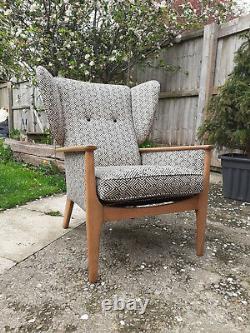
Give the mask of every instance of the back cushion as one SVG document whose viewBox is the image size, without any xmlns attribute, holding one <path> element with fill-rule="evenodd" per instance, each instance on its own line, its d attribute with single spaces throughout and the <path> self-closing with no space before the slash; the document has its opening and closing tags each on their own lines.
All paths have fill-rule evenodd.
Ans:
<svg viewBox="0 0 250 333">
<path fill-rule="evenodd" d="M 104 166 L 109 165 L 130 165 L 141 164 L 140 156 L 135 134 L 133 123 L 131 107 L 131 92 L 129 87 L 120 85 L 113 85 L 90 83 L 61 78 L 53 78 L 54 82 L 58 88 L 65 125 L 64 141 L 65 146 L 80 145 L 96 145 L 98 149 L 95 152 L 95 159 L 96 165 Z"/>
</svg>

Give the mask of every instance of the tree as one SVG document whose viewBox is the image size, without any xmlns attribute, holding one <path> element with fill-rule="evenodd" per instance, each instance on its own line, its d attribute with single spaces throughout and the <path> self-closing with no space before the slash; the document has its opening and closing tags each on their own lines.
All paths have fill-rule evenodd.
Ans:
<svg viewBox="0 0 250 333">
<path fill-rule="evenodd" d="M 195 24 L 197 20 L 199 25 L 201 21 L 202 22 L 208 24 L 213 22 L 217 22 L 219 24 L 229 20 L 233 18 L 236 2 L 229 0 L 202 0 L 204 1 L 196 0 L 188 0 L 190 1 L 182 0 L 173 0 L 172 2 L 176 9 L 180 13 L 184 10 L 188 10 L 188 7 L 191 8 L 199 18 L 198 21 L 195 17 L 194 24 Z M 188 2 L 188 6 L 187 5 Z"/>
<path fill-rule="evenodd" d="M 237 52 L 234 60 L 235 66 L 229 78 L 222 87 L 221 87 L 217 96 L 212 97 L 208 106 L 208 116 L 204 123 L 199 130 L 199 137 L 204 139 L 209 143 L 215 144 L 219 147 L 227 147 L 233 149 L 241 149 L 245 151 L 250 158 L 250 33 L 244 34 L 245 40 Z"/>
<path fill-rule="evenodd" d="M 160 54 L 161 49 L 172 45 L 175 37 L 183 31 L 198 27 L 206 22 L 206 15 L 199 15 L 192 7 L 188 0 L 184 2 L 181 12 L 168 1 L 136 0 L 16 0 L 0 0 L 0 29 L 5 35 L 5 41 L 8 45 L 8 55 L 11 62 L 4 66 L 5 76 L 15 73 L 16 77 L 30 77 L 37 65 L 43 65 L 55 75 L 61 75 L 76 79 L 101 82 L 129 83 L 131 79 L 131 72 L 134 66 L 140 63 L 150 63 L 150 59 Z M 223 13 L 215 7 L 209 8 L 209 15 L 224 20 L 229 10 L 228 4 Z"/>
</svg>

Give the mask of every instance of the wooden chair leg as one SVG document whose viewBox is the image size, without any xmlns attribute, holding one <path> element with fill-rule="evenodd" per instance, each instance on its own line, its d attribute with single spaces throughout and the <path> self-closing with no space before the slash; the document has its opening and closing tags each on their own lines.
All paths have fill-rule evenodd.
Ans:
<svg viewBox="0 0 250 333">
<path fill-rule="evenodd" d="M 91 211 L 87 211 L 86 218 L 87 237 L 88 259 L 88 274 L 89 282 L 92 283 L 96 282 L 98 277 L 99 255 L 100 238 L 101 230 L 103 222 L 103 209 L 100 207 L 93 207 Z"/>
<path fill-rule="evenodd" d="M 203 256 L 204 254 L 205 239 L 206 225 L 207 209 L 205 204 L 205 207 L 199 208 L 201 209 L 196 210 L 196 255 L 199 256 Z"/>
<path fill-rule="evenodd" d="M 205 237 L 206 227 L 207 212 L 208 204 L 209 179 L 210 174 L 211 150 L 206 150 L 205 152 L 204 169 L 203 190 L 199 195 L 198 206 L 197 210 L 196 211 L 196 252 L 197 256 L 203 256 L 204 254 Z"/>
<path fill-rule="evenodd" d="M 65 207 L 63 223 L 63 228 L 66 229 L 69 227 L 69 224 L 73 208 L 74 204 L 75 203 L 71 200 L 67 198 Z"/>
<path fill-rule="evenodd" d="M 86 193 L 85 198 L 86 222 L 87 236 L 88 260 L 88 274 L 89 282 L 92 283 L 96 282 L 98 275 L 99 253 L 99 249 L 101 228 L 103 223 L 104 217 L 104 212 L 102 204 L 99 201 L 96 191 L 96 183 L 94 163 L 94 156 L 93 151 L 91 152 L 87 151 L 84 156 L 85 166 L 85 189 Z"/>
</svg>

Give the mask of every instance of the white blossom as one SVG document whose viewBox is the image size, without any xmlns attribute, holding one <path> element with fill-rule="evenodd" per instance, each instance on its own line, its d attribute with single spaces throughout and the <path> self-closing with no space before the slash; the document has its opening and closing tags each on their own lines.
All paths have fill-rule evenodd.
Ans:
<svg viewBox="0 0 250 333">
<path fill-rule="evenodd" d="M 6 16 L 11 15 L 12 11 L 11 9 L 6 9 L 8 10 L 4 11 L 4 15 Z"/>
</svg>

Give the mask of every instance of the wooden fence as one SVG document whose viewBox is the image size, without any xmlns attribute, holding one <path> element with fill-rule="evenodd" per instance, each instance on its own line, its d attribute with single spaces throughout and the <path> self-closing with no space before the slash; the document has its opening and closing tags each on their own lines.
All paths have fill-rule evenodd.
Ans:
<svg viewBox="0 0 250 333">
<path fill-rule="evenodd" d="M 233 61 L 235 52 L 243 42 L 240 36 L 242 32 L 250 29 L 250 15 L 246 15 L 221 25 L 214 23 L 206 26 L 201 30 L 183 34 L 173 47 L 163 51 L 162 56 L 168 64 L 181 68 L 177 71 L 167 72 L 161 69 L 150 68 L 138 69 L 136 73 L 136 79 L 138 83 L 153 79 L 158 80 L 161 84 L 161 90 L 159 108 L 156 114 L 151 135 L 151 139 L 156 143 L 170 145 L 192 145 L 198 142 L 197 137 L 197 130 L 206 115 L 206 106 L 210 96 L 217 93 L 218 89 L 225 81 L 232 70 L 234 65 Z M 0 106 L 10 110 L 9 127 L 27 131 L 40 133 L 49 126 L 45 114 L 42 110 L 42 105 L 38 91 L 27 82 L 14 83 L 11 88 L 9 83 L 0 85 Z M 220 162 L 217 157 L 219 152 L 215 152 L 212 163 L 216 167 L 220 167 Z"/>
<path fill-rule="evenodd" d="M 152 79 L 158 80 L 161 84 L 161 91 L 159 108 L 155 118 L 151 135 L 152 140 L 158 143 L 169 145 L 192 145 L 198 142 L 197 137 L 197 130 L 206 116 L 206 106 L 210 96 L 217 93 L 218 87 L 222 85 L 232 71 L 234 66 L 233 60 L 235 53 L 243 41 L 240 37 L 241 33 L 250 29 L 250 15 L 246 15 L 221 25 L 214 23 L 206 26 L 201 30 L 189 33 L 183 34 L 180 41 L 171 48 L 167 49 L 162 52 L 162 58 L 171 65 L 180 67 L 180 71 L 170 72 L 165 72 L 161 69 L 149 68 L 137 71 L 137 82 L 143 82 Z M 218 152 L 214 151 L 212 162 L 213 167 L 220 167 L 220 160 L 218 160 Z"/>
<path fill-rule="evenodd" d="M 4 108 L 9 110 L 9 130 L 16 129 L 21 130 L 25 132 L 36 133 L 42 133 L 49 126 L 43 107 L 40 95 L 38 89 L 34 88 L 30 83 L 25 81 L 25 82 L 12 83 L 8 83 L 0 84 L 0 107 Z"/>
</svg>

